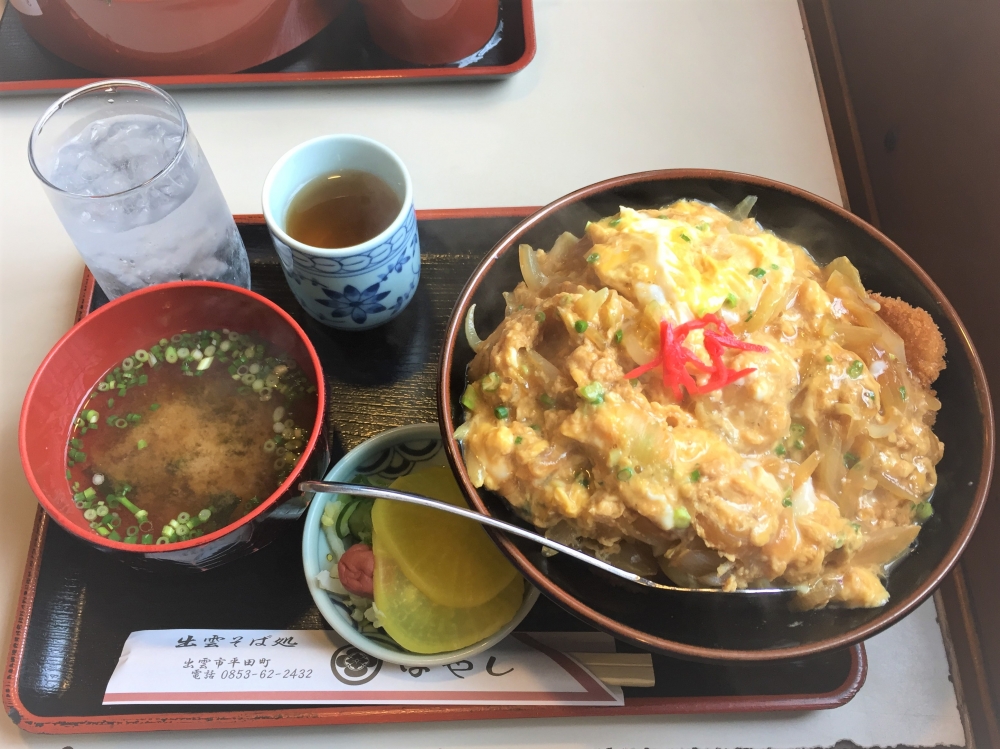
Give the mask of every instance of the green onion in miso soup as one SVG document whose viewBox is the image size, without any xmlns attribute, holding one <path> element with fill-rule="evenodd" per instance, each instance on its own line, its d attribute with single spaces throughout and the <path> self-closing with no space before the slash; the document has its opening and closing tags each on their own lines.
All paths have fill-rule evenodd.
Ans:
<svg viewBox="0 0 1000 749">
<path fill-rule="evenodd" d="M 269 345 L 255 337 L 226 330 L 180 333 L 127 356 L 97 384 L 75 420 L 67 449 L 67 475 L 76 505 L 95 532 L 112 540 L 140 544 L 167 544 L 195 538 L 228 525 L 252 511 L 286 479 L 302 455 L 316 411 L 316 389 L 293 359 L 271 351 Z"/>
</svg>

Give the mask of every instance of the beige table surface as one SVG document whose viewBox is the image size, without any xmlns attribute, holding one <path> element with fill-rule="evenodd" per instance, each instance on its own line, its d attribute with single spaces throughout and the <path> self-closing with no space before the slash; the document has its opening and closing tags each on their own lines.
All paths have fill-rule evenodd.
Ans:
<svg viewBox="0 0 1000 749">
<path fill-rule="evenodd" d="M 263 180 L 273 161 L 301 140 L 332 132 L 355 132 L 379 139 L 398 152 L 411 171 L 418 209 L 542 204 L 583 185 L 618 174 L 663 167 L 712 167 L 748 172 L 782 180 L 839 202 L 836 176 L 798 9 L 795 0 L 535 0 L 539 54 L 526 70 L 506 82 L 182 92 L 178 94 L 234 213 L 258 213 Z M 518 721 L 480 723 L 58 737 L 31 736 L 0 717 L 0 746 L 250 748 L 292 745 L 298 747 L 649 747 L 828 747 L 845 738 L 863 746 L 965 744 L 933 604 L 928 603 L 899 625 L 868 642 L 869 681 L 851 703 L 837 710 L 803 714 Z M 21 398 L 38 362 L 71 323 L 83 266 L 27 165 L 26 145 L 31 126 L 55 96 L 0 98 L 0 393 L 0 503 L 0 641 L 7 645 L 36 503 L 24 479 L 17 454 L 16 429 Z"/>
</svg>

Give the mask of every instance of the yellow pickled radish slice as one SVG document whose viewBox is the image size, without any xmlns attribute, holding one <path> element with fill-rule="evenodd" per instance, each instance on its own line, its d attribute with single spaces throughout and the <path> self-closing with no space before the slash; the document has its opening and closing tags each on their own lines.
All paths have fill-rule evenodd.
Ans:
<svg viewBox="0 0 1000 749">
<path fill-rule="evenodd" d="M 374 574 L 374 601 L 379 613 L 383 629 L 401 646 L 414 653 L 429 654 L 455 650 L 473 644 L 494 634 L 513 618 L 523 601 L 524 581 L 518 574 L 492 599 L 477 606 L 458 608 L 444 606 L 431 601 L 406 578 L 393 556 L 381 548 L 381 538 L 377 531 L 374 536 L 375 569 Z"/>
<path fill-rule="evenodd" d="M 377 499 L 372 510 L 373 531 L 382 552 L 392 556 L 410 582 L 433 603 L 456 608 L 479 606 L 492 599 L 509 586 L 518 573 L 493 543 L 478 523 L 429 508 Z M 450 468 L 435 466 L 402 477 L 391 483 L 391 488 L 439 499 L 460 507 L 468 507 Z"/>
</svg>

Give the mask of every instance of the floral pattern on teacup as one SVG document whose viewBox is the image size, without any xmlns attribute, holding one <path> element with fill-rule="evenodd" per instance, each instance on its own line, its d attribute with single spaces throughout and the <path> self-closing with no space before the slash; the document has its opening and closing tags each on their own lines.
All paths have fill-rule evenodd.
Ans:
<svg viewBox="0 0 1000 749">
<path fill-rule="evenodd" d="M 420 252 L 415 213 L 411 205 L 403 223 L 387 240 L 374 247 L 347 256 L 329 257 L 308 254 L 298 249 L 289 247 L 272 235 L 287 280 L 298 301 L 311 316 L 323 323 L 340 329 L 357 330 L 370 328 L 392 319 L 410 302 L 417 288 L 420 272 Z"/>
<path fill-rule="evenodd" d="M 361 291 L 349 284 L 345 288 L 343 293 L 324 288 L 320 290 L 330 299 L 316 299 L 317 303 L 331 308 L 331 315 L 336 318 L 350 316 L 353 321 L 359 324 L 365 323 L 369 314 L 384 312 L 387 308 L 380 302 L 386 297 L 390 295 L 390 291 L 379 292 L 380 283 L 376 283 Z"/>
</svg>

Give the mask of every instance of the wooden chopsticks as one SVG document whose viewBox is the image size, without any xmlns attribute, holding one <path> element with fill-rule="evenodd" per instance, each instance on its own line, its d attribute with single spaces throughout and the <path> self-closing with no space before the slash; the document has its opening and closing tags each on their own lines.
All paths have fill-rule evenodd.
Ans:
<svg viewBox="0 0 1000 749">
<path fill-rule="evenodd" d="M 591 631 L 589 632 L 549 632 L 529 633 L 532 638 L 548 646 L 567 654 L 579 662 L 604 683 L 611 686 L 650 687 L 656 685 L 652 657 L 649 653 L 617 653 L 615 639 L 607 634 Z"/>
<path fill-rule="evenodd" d="M 654 687 L 655 680 L 652 657 L 649 653 L 586 653 L 570 652 L 568 654 L 590 670 L 599 679 L 609 686 Z"/>
</svg>

